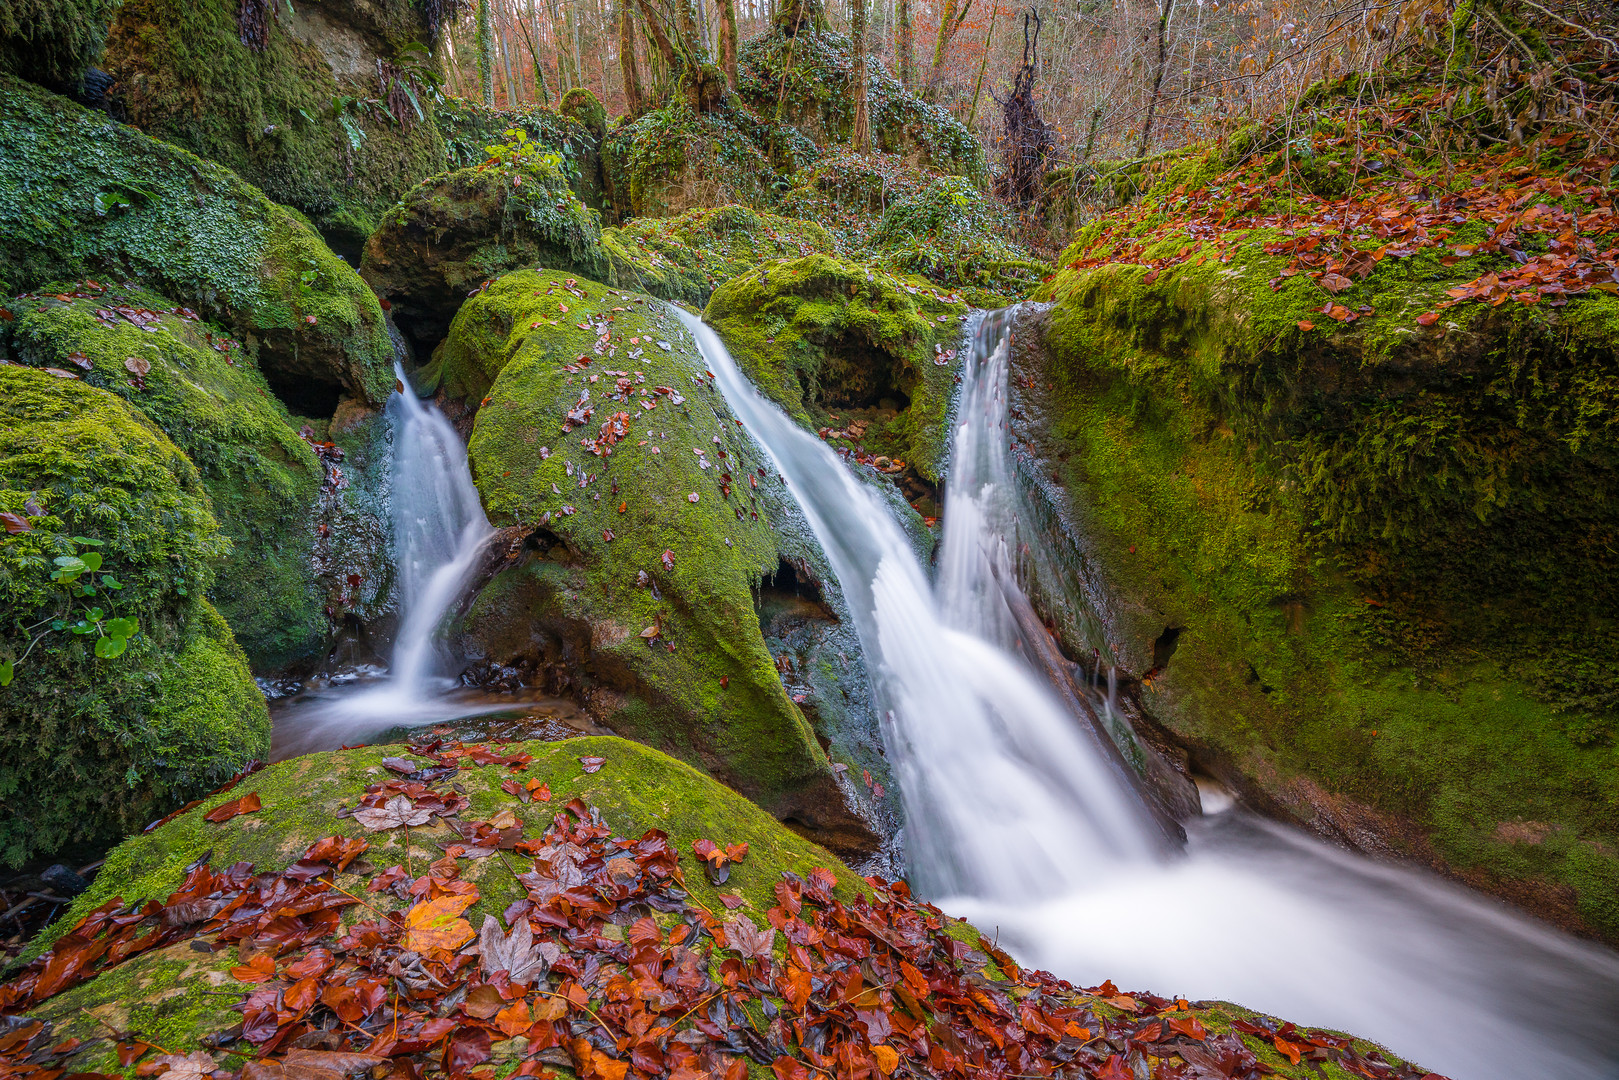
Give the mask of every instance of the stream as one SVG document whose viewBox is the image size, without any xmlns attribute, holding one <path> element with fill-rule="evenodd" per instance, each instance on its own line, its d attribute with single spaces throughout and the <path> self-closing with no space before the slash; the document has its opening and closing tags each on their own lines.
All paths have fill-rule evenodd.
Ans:
<svg viewBox="0 0 1619 1080">
<path fill-rule="evenodd" d="M 1008 649 L 1017 631 L 1004 594 L 1015 589 L 1008 549 L 1015 500 L 1005 440 L 1008 312 L 987 315 L 972 337 L 948 487 L 938 583 L 932 587 L 901 531 L 877 498 L 819 441 L 755 391 L 710 328 L 681 312 L 730 405 L 774 458 L 832 562 L 860 633 L 906 809 L 908 877 L 916 891 L 995 936 L 1020 959 L 1087 986 L 1109 979 L 1128 989 L 1231 1000 L 1305 1024 L 1347 1029 L 1459 1080 L 1619 1078 L 1619 958 L 1421 871 L 1355 856 L 1211 798 L 1204 818 L 1188 823 L 1185 846 L 1169 842 L 1087 723 L 1066 712 L 1034 672 Z"/>
<path fill-rule="evenodd" d="M 884 502 L 821 442 L 760 395 L 700 318 L 677 309 L 732 409 L 769 454 L 800 503 L 839 580 L 866 652 L 886 745 L 903 793 L 908 879 L 917 893 L 974 922 L 1022 960 L 1085 986 L 1110 979 L 1127 990 L 1230 1000 L 1307 1025 L 1351 1030 L 1458 1080 L 1619 1078 L 1619 958 L 1425 872 L 1348 853 L 1246 812 L 1216 790 L 1204 792 L 1204 816 L 1185 824 L 1185 838 L 1146 807 L 1118 753 L 1019 656 L 1015 567 L 1017 497 L 1005 436 L 1009 312 L 987 315 L 975 326 L 965 368 L 936 583 L 930 579 Z M 276 705 L 275 757 L 364 742 L 398 729 L 482 716 L 495 737 L 532 737 L 538 721 L 568 735 L 569 704 L 475 692 L 459 686 L 435 633 L 463 590 L 490 535 L 460 438 L 441 414 L 406 392 L 388 402 L 395 443 L 393 504 L 403 612 L 389 670 L 313 687 Z"/>
</svg>

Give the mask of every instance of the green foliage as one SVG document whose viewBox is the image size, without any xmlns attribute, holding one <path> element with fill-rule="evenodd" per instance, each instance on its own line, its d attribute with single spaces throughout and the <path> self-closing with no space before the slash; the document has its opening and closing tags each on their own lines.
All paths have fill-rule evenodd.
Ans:
<svg viewBox="0 0 1619 1080">
<path fill-rule="evenodd" d="M 890 400 L 895 453 L 911 463 L 930 483 L 940 480 L 948 447 L 947 422 L 958 364 L 954 354 L 967 304 L 926 281 L 823 255 L 771 262 L 716 289 L 705 313 L 751 380 L 801 422 L 815 428 L 827 427 L 840 404 L 863 406 Z"/>
<path fill-rule="evenodd" d="M 853 124 L 851 41 L 845 36 L 809 24 L 790 35 L 779 24 L 768 33 L 744 44 L 738 56 L 739 93 L 751 109 L 768 124 L 786 123 L 823 149 L 850 142 Z M 903 157 L 908 163 L 982 183 L 987 175 L 984 154 L 978 139 L 947 110 L 925 102 L 908 92 L 881 64 L 868 64 L 868 104 L 873 150 Z M 791 171 L 796 162 L 777 159 L 784 171 Z M 783 149 L 791 143 L 778 141 Z"/>
<path fill-rule="evenodd" d="M 208 789 L 268 745 L 268 718 L 243 656 L 217 612 L 202 598 L 229 543 L 220 533 L 195 469 L 173 443 L 120 398 L 77 381 L 11 365 L 0 368 L 0 509 L 22 517 L 31 528 L 0 540 L 0 655 L 13 663 L 13 677 L 0 693 L 0 858 L 13 865 L 73 842 L 99 839 L 139 826 L 165 806 Z"/>
<path fill-rule="evenodd" d="M 305 222 L 223 168 L 34 87 L 0 77 L 0 221 L 0 278 L 14 292 L 49 281 L 105 275 L 115 280 L 134 279 L 215 319 L 256 349 L 258 367 L 272 378 L 313 380 L 380 403 L 392 389 L 392 350 L 375 296 Z M 319 289 L 300 293 L 301 276 L 313 263 L 320 268 Z"/>
<path fill-rule="evenodd" d="M 85 70 L 96 63 L 104 48 L 110 24 L 121 0 L 0 0 L 0 71 L 62 90 L 76 89 Z"/>
<path fill-rule="evenodd" d="M 125 0 L 108 46 L 104 67 L 120 80 L 119 105 L 128 121 L 148 133 L 224 165 L 280 202 L 298 208 L 343 246 L 357 247 L 374 227 L 382 211 L 416 180 L 444 168 L 444 146 L 431 119 L 438 76 L 421 43 L 427 35 L 413 0 L 384 0 L 335 19 L 289 9 L 270 22 L 266 48 L 260 53 L 241 42 L 236 0 Z M 329 56 L 347 53 L 354 58 L 336 70 Z"/>
<path fill-rule="evenodd" d="M 325 470 L 238 344 L 222 331 L 177 313 L 162 297 L 136 290 L 101 291 L 63 284 L 12 304 L 9 347 L 15 361 L 82 372 L 83 381 L 122 396 L 163 429 L 195 465 L 232 549 L 209 593 L 256 667 L 277 668 L 318 648 L 325 632 L 324 595 L 312 563 L 317 492 Z M 141 326 L 116 313 L 117 308 L 152 313 Z"/>
<path fill-rule="evenodd" d="M 739 204 L 757 207 L 764 204 L 775 178 L 774 170 L 749 133 L 752 119 L 732 110 L 698 112 L 683 103 L 673 103 L 615 128 L 603 143 L 604 168 L 613 207 L 623 217 L 666 217 L 695 207 Z"/>
<path fill-rule="evenodd" d="M 449 97 L 436 110 L 435 120 L 442 134 L 449 164 L 452 169 L 476 166 L 486 160 L 488 144 L 505 140 L 504 133 L 518 127 L 526 132 L 531 140 L 562 156 L 569 184 L 584 204 L 597 210 L 604 209 L 603 197 L 600 138 L 577 119 L 537 105 L 527 105 L 517 109 L 497 110 L 463 98 Z"/>
<path fill-rule="evenodd" d="M 607 122 L 607 113 L 603 104 L 588 87 L 576 87 L 566 91 L 559 104 L 559 111 L 561 115 L 577 121 L 599 140 L 605 137 Z"/>
</svg>

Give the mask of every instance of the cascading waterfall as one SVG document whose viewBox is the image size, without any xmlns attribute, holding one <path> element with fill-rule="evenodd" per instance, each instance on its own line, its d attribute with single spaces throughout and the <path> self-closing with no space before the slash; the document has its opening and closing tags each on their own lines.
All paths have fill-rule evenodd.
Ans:
<svg viewBox="0 0 1619 1080">
<path fill-rule="evenodd" d="M 401 616 L 386 680 L 315 694 L 277 718 L 274 753 L 280 758 L 357 742 L 390 727 L 424 723 L 496 710 L 502 706 L 459 701 L 437 629 L 464 589 L 492 532 L 470 473 L 466 448 L 446 417 L 408 391 L 408 379 L 398 363 L 394 369 L 401 389 L 390 397 L 386 407 L 394 441 L 391 499 Z"/>
<path fill-rule="evenodd" d="M 1619 1077 L 1619 959 L 1426 874 L 1353 856 L 1233 809 L 1190 824 L 1184 853 L 1168 852 L 1135 794 L 1113 768 L 1089 725 L 1067 713 L 1024 664 L 1006 651 L 1018 632 L 1007 605 L 1015 546 L 1013 480 L 1006 448 L 1007 317 L 991 315 L 979 328 L 969 358 L 948 490 L 938 586 L 932 590 L 908 543 L 873 490 L 855 477 L 822 442 L 796 425 L 748 384 L 715 334 L 693 316 L 681 313 L 729 403 L 778 465 L 829 556 L 861 635 L 907 815 L 909 876 L 916 890 L 993 933 L 1025 960 L 1087 985 L 1109 978 L 1124 986 L 1236 1001 L 1304 1023 L 1348 1029 L 1461 1080 Z"/>
</svg>

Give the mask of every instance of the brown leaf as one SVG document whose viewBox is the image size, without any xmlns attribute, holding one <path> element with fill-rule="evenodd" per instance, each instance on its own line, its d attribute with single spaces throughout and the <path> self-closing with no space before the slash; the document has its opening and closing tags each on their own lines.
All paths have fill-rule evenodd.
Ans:
<svg viewBox="0 0 1619 1080">
<path fill-rule="evenodd" d="M 409 798 L 403 795 L 396 795 L 380 808 L 363 807 L 354 811 L 352 817 L 370 830 L 386 830 L 406 826 L 418 826 L 426 823 L 432 816 L 431 808 L 416 808 Z"/>
<path fill-rule="evenodd" d="M 262 807 L 258 792 L 252 792 L 239 798 L 222 804 L 205 815 L 204 819 L 213 823 L 221 823 L 239 815 L 258 811 Z"/>
<path fill-rule="evenodd" d="M 1306 320 L 1299 320 L 1297 325 L 1300 330 L 1306 332 L 1312 331 L 1315 328 L 1313 322 Z"/>
<path fill-rule="evenodd" d="M 0 512 L 0 523 L 4 526 L 6 533 L 15 535 L 33 531 L 33 526 L 21 515 L 11 512 Z"/>
<path fill-rule="evenodd" d="M 600 770 L 606 763 L 606 759 L 602 757 L 590 756 L 585 756 L 578 759 L 586 773 L 594 773 Z"/>
<path fill-rule="evenodd" d="M 1352 286 L 1353 282 L 1349 278 L 1337 273 L 1327 273 L 1318 281 L 1322 288 L 1332 294 L 1336 294 Z"/>
<path fill-rule="evenodd" d="M 1440 316 L 1437 312 L 1429 311 L 1418 316 L 1416 320 L 1419 325 L 1424 326 L 1430 326 L 1437 322 Z"/>
<path fill-rule="evenodd" d="M 724 924 L 727 938 L 731 948 L 747 959 L 764 959 L 771 956 L 776 936 L 776 929 L 762 930 L 745 915 L 740 915 Z"/>
</svg>

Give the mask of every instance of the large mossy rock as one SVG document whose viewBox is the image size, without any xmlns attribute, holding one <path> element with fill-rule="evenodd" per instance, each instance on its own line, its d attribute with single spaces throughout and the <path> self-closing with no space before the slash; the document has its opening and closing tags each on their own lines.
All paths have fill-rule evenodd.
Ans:
<svg viewBox="0 0 1619 1080">
<path fill-rule="evenodd" d="M 738 56 L 738 93 L 751 109 L 766 122 L 781 121 L 823 151 L 851 141 L 853 127 L 852 50 L 850 38 L 832 30 L 821 10 L 800 18 L 811 4 L 786 4 L 779 9 L 770 32 L 745 43 Z M 867 64 L 868 104 L 872 149 L 899 157 L 909 164 L 966 177 L 975 183 L 983 183 L 987 174 L 983 150 L 976 136 L 946 110 L 912 95 L 881 63 Z M 779 135 L 774 140 L 776 167 L 790 173 L 803 158 Z"/>
<path fill-rule="evenodd" d="M 78 89 L 84 73 L 102 53 L 119 0 L 0 0 L 0 71 L 68 93 Z"/>
<path fill-rule="evenodd" d="M 444 142 L 448 164 L 452 169 L 477 166 L 489 159 L 491 148 L 506 144 L 508 131 L 521 130 L 534 142 L 561 156 L 568 180 L 579 200 L 594 210 L 607 210 L 601 158 L 604 133 L 574 117 L 543 106 L 529 105 L 513 109 L 495 109 L 464 98 L 449 97 L 436 108 L 435 119 Z"/>
<path fill-rule="evenodd" d="M 257 672 L 276 671 L 319 651 L 343 615 L 373 616 L 388 601 L 393 570 L 388 558 L 386 512 L 378 503 L 378 469 L 387 448 L 373 444 L 383 435 L 381 415 L 350 404 L 339 423 L 291 416 L 272 393 L 239 342 L 154 293 L 78 283 L 56 285 L 9 302 L 14 319 L 0 325 L 0 355 L 30 366 L 62 369 L 123 397 L 159 426 L 194 462 L 230 546 L 210 593 Z M 321 460 L 314 445 L 336 436 L 343 452 L 320 445 Z"/>
<path fill-rule="evenodd" d="M 769 396 L 801 422 L 826 433 L 839 444 L 908 462 L 931 485 L 940 481 L 948 448 L 948 422 L 959 364 L 957 356 L 967 305 L 929 282 L 821 254 L 768 264 L 715 290 L 705 314 L 747 375 Z M 846 426 L 859 417 L 861 432 L 852 435 Z"/>
<path fill-rule="evenodd" d="M 781 566 L 782 546 L 772 526 L 786 523 L 785 490 L 761 450 L 730 415 L 688 333 L 663 302 L 548 271 L 523 271 L 503 277 L 463 306 L 429 376 L 452 406 L 477 409 L 468 448 L 473 473 L 492 523 L 522 527 L 530 537 L 515 561 L 480 591 L 464 617 L 467 648 L 476 660 L 535 668 L 558 666 L 596 721 L 698 765 L 836 850 L 869 855 L 877 839 L 853 808 L 862 798 L 832 767 L 812 727 L 788 694 L 761 635 L 752 589 Z"/>
<path fill-rule="evenodd" d="M 217 560 L 227 549 L 195 467 L 152 423 L 114 394 L 43 371 L 0 365 L 0 509 L 9 515 L 0 548 L 0 661 L 10 678 L 0 692 L 0 858 L 13 865 L 73 842 L 103 840 L 138 827 L 177 803 L 207 791 L 268 748 L 269 723 L 264 701 L 226 624 L 203 596 L 213 582 Z M 139 627 L 119 651 L 116 620 L 134 620 Z M 86 566 L 74 580 L 53 580 L 52 572 Z"/>
<path fill-rule="evenodd" d="M 768 261 L 834 252 L 834 241 L 827 231 L 814 221 L 792 219 L 738 205 L 694 208 L 672 218 L 643 218 L 603 231 L 602 243 L 611 262 L 611 284 L 698 307 L 706 304 L 716 286 L 743 274 Z"/>
<path fill-rule="evenodd" d="M 1098 220 L 1065 255 L 1049 294 L 1056 306 L 1020 327 L 1012 413 L 1030 484 L 1072 546 L 1060 561 L 1077 569 L 1107 631 L 1103 646 L 1131 673 L 1152 674 L 1141 703 L 1195 759 L 1261 803 L 1372 851 L 1401 851 L 1576 929 L 1619 941 L 1619 555 L 1619 439 L 1612 387 L 1619 384 L 1619 298 L 1596 290 L 1560 305 L 1451 303 L 1450 289 L 1518 264 L 1507 252 L 1460 257 L 1490 236 L 1485 220 L 1459 218 L 1444 246 L 1355 256 L 1325 287 L 1288 261 L 1294 233 L 1236 222 L 1212 241 L 1166 214 L 1182 197 L 1195 160 L 1181 162 L 1145 205 Z M 1543 199 L 1526 180 L 1520 212 Z M 1524 246 L 1544 244 L 1525 227 Z"/>
<path fill-rule="evenodd" d="M 603 150 L 604 171 L 611 206 L 621 219 L 675 216 L 689 209 L 737 204 L 758 207 L 767 201 L 776 173 L 750 133 L 754 123 L 741 109 L 699 112 L 682 103 L 674 103 L 616 127 L 605 139 Z"/>
<path fill-rule="evenodd" d="M 522 134 L 510 143 L 490 146 L 491 156 L 483 163 L 427 179 L 407 193 L 366 243 L 360 273 L 389 304 L 395 321 L 427 353 L 443 339 L 455 314 L 470 292 L 503 273 L 523 267 L 548 266 L 595 278 L 607 276 L 608 260 L 602 249 L 599 217 L 581 203 L 569 186 L 562 157 Z"/>
<path fill-rule="evenodd" d="M 344 394 L 380 404 L 393 389 L 392 348 L 376 299 L 354 271 L 335 255 L 307 223 L 225 169 L 26 83 L 0 77 L 0 281 L 13 293 L 51 281 L 102 277 L 134 280 L 226 326 L 245 343 L 274 390 L 297 411 L 327 416 Z"/>
<path fill-rule="evenodd" d="M 118 80 L 111 95 L 116 115 L 154 136 L 221 163 L 277 201 L 305 212 L 336 247 L 355 255 L 385 209 L 415 182 L 444 168 L 444 146 L 433 120 L 426 45 L 431 35 L 419 5 L 408 0 L 311 0 L 291 6 L 238 4 L 235 0 L 126 0 L 119 9 L 101 65 Z M 251 18 L 262 22 L 263 48 L 249 47 Z"/>
<path fill-rule="evenodd" d="M 1121 994 L 1111 983 L 1088 991 L 1022 968 L 969 923 L 907 898 L 905 887 L 865 878 L 692 767 L 620 738 L 450 748 L 458 768 L 432 790 L 468 804 L 451 819 L 435 816 L 414 828 L 372 831 L 348 814 L 370 790 L 395 780 L 400 748 L 366 748 L 312 755 L 274 765 L 112 852 L 92 887 L 29 951 L 32 956 L 59 940 L 58 957 L 79 946 L 59 936 L 106 903 L 150 907 L 173 943 L 140 952 L 28 1007 L 12 1057 L 32 1056 L 71 1071 L 131 1077 L 200 1050 L 221 1069 L 315 1071 L 292 1059 L 317 1047 L 336 1068 L 376 1065 L 355 1051 L 394 1055 L 395 1066 L 415 1069 L 446 1054 L 435 1039 L 412 1040 L 426 1009 L 452 1023 L 452 1040 L 467 1037 L 494 1014 L 478 996 L 481 940 L 465 941 L 488 919 L 523 927 L 560 954 L 553 968 L 507 986 L 506 997 L 522 1004 L 522 1023 L 482 1033 L 477 1057 L 498 1072 L 578 1063 L 531 1023 L 530 1003 L 571 999 L 580 1024 L 620 1023 L 625 949 L 658 932 L 665 986 L 703 1001 L 719 998 L 746 925 L 772 933 L 756 962 L 763 975 L 730 988 L 751 1013 L 715 1024 L 676 997 L 659 1002 L 665 1023 L 651 1027 L 635 1048 L 646 1076 L 680 1075 L 653 1050 L 724 1049 L 714 1071 L 769 1071 L 736 1052 L 737 1028 L 768 1028 L 751 1009 L 784 1015 L 775 1046 L 753 1050 L 783 1072 L 811 1055 L 794 1032 L 800 1016 L 822 1016 L 823 1005 L 792 998 L 791 971 L 829 979 L 857 969 L 876 987 L 847 1032 L 843 1058 L 864 1053 L 875 1076 L 874 1046 L 924 1072 L 928 1054 L 902 1031 L 904 1023 L 926 1025 L 931 1044 L 968 1038 L 1023 1063 L 1066 1064 L 1077 1074 L 1113 1075 L 1147 1015 L 1156 1035 L 1169 1019 L 1190 1036 L 1155 1043 L 1159 1060 L 1228 1061 L 1296 1080 L 1318 1076 L 1318 1062 L 1293 1063 L 1295 1038 L 1318 1038 L 1342 1063 L 1409 1080 L 1422 1074 L 1363 1040 L 1301 1033 L 1238 1006 Z M 216 885 L 229 869 L 264 875 L 250 883 L 311 898 L 279 919 L 302 931 L 325 898 L 357 900 L 321 930 L 269 953 L 270 934 L 241 940 L 238 931 L 269 915 L 254 907 L 224 909 L 225 933 L 201 925 L 241 888 L 190 904 L 176 893 L 207 873 Z M 302 960 L 321 1003 L 270 1014 L 303 1032 L 277 1046 L 243 1040 L 243 1003 L 255 993 L 284 1002 L 297 972 L 265 977 L 258 953 L 280 968 Z M 343 945 L 426 913 L 425 891 L 462 914 L 431 924 L 459 943 L 443 950 Z M 693 848 L 702 841 L 746 848 L 718 889 L 698 867 Z M 845 951 L 794 946 L 772 926 L 841 928 Z M 359 976 L 388 991 L 418 978 L 411 996 L 389 994 L 350 1012 L 338 991 Z M 318 842 L 359 846 L 364 854 L 336 870 L 300 858 Z M 557 902 L 545 887 L 570 852 L 586 879 Z M 108 1028 L 162 1048 L 124 1064 Z M 251 793 L 260 808 L 215 824 L 204 816 Z M 886 997 L 884 978 L 904 960 L 917 986 Z M 469 851 L 468 833 L 496 828 L 504 851 Z M 423 987 L 412 966 L 425 961 L 441 982 Z M 547 797 L 523 802 L 511 791 L 543 790 Z M 622 1068 L 579 1068 L 582 1075 L 612 1076 Z M 392 961 L 400 981 L 372 979 Z M 1073 1017 L 1075 1034 L 1044 1019 Z M 40 965 L 13 986 L 36 986 Z M 343 1025 L 324 1023 L 333 1009 L 344 1009 Z"/>
</svg>

